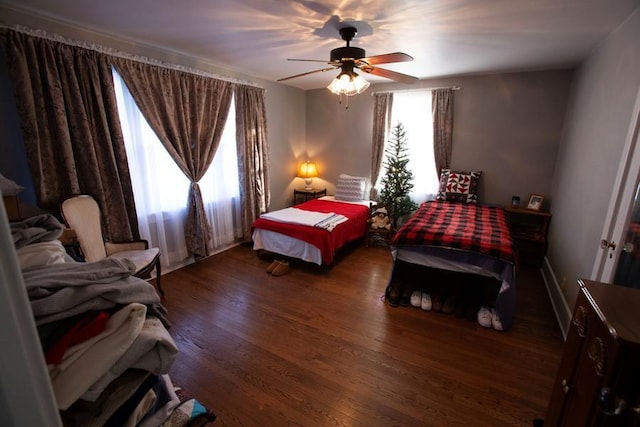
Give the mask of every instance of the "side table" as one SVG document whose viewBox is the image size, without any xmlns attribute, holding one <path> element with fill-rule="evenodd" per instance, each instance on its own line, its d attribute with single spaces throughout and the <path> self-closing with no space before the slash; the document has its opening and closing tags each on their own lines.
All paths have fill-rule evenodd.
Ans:
<svg viewBox="0 0 640 427">
<path fill-rule="evenodd" d="M 327 191 L 325 187 L 324 189 L 293 189 L 293 203 L 294 205 L 298 204 L 298 198 L 300 197 L 304 199 L 303 201 L 308 201 L 308 200 L 326 196 Z"/>
</svg>

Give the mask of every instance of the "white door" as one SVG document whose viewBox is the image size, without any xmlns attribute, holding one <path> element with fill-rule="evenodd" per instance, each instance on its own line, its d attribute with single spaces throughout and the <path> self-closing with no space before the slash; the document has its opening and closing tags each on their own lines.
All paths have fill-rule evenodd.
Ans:
<svg viewBox="0 0 640 427">
<path fill-rule="evenodd" d="M 626 285 L 640 288 L 640 137 L 640 89 L 637 96 L 621 162 L 608 210 L 599 251 L 599 261 L 594 267 L 591 278 L 598 281 Z"/>
</svg>

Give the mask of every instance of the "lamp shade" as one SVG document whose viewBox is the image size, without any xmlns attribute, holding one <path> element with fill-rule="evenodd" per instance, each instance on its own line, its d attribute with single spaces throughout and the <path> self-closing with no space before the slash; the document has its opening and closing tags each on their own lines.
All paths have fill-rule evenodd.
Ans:
<svg viewBox="0 0 640 427">
<path fill-rule="evenodd" d="M 309 178 L 313 178 L 318 176 L 317 173 L 317 169 L 315 163 L 308 161 L 306 162 L 301 164 L 299 169 L 298 172 L 298 176 L 306 179 Z"/>
<path fill-rule="evenodd" d="M 305 182 L 305 190 L 312 190 L 311 184 L 313 178 L 318 176 L 316 165 L 312 162 L 308 161 L 301 164 L 298 173 L 298 177 L 304 178 Z"/>
</svg>

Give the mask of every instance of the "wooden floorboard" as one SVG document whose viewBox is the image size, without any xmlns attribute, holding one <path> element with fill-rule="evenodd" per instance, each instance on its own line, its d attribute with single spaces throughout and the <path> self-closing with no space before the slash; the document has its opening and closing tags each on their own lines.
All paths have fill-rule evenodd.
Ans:
<svg viewBox="0 0 640 427">
<path fill-rule="evenodd" d="M 181 350 L 170 372 L 172 379 L 187 389 L 217 414 L 217 426 L 377 426 L 381 425 L 428 426 L 531 426 L 534 418 L 544 417 L 563 343 L 541 276 L 535 269 L 523 268 L 518 275 L 516 292 L 517 310 L 512 330 L 499 332 L 456 317 L 412 307 L 390 307 L 384 300 L 384 291 L 393 269 L 388 247 L 355 245 L 342 253 L 332 268 L 321 268 L 298 261 L 292 263 L 291 272 L 276 278 L 264 272 L 271 259 L 257 254 L 247 245 L 242 245 L 162 276 L 164 303 L 173 324 L 169 331 Z"/>
</svg>

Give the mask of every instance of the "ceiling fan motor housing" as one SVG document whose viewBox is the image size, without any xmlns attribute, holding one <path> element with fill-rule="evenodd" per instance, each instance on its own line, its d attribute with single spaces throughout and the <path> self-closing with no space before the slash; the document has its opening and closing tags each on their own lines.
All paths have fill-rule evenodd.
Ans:
<svg viewBox="0 0 640 427">
<path fill-rule="evenodd" d="M 348 46 L 346 47 L 341 47 L 331 50 L 330 57 L 331 62 L 337 62 L 341 61 L 345 59 L 350 59 L 352 60 L 365 58 L 365 50 L 361 48 Z"/>
</svg>

